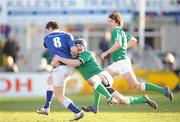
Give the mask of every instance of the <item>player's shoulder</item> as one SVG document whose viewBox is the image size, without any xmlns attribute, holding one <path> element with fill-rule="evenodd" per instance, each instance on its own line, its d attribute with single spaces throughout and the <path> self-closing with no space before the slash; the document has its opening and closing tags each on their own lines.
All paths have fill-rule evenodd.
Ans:
<svg viewBox="0 0 180 122">
<path fill-rule="evenodd" d="M 94 54 L 92 51 L 86 50 L 83 52 L 84 54 L 85 55 L 93 56 Z"/>
<path fill-rule="evenodd" d="M 88 50 L 85 50 L 84 53 L 92 54 L 92 52 Z"/>
<path fill-rule="evenodd" d="M 66 36 L 72 40 L 74 40 L 74 38 L 72 34 L 68 32 L 66 32 Z"/>
<path fill-rule="evenodd" d="M 71 38 L 69 39 L 74 40 L 74 38 L 72 34 L 68 32 L 62 31 L 60 31 L 60 34 L 67 38 Z"/>
<path fill-rule="evenodd" d="M 120 27 L 118 26 L 114 28 L 113 33 L 122 32 L 124 30 Z"/>
</svg>

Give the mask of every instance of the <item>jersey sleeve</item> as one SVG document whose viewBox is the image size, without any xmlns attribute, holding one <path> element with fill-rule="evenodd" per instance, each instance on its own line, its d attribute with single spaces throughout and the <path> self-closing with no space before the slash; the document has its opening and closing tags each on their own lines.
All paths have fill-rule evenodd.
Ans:
<svg viewBox="0 0 180 122">
<path fill-rule="evenodd" d="M 90 60 L 90 59 L 92 56 L 92 54 L 88 52 L 83 52 L 81 56 L 80 55 L 79 59 L 82 63 L 83 64 Z"/>
<path fill-rule="evenodd" d="M 43 45 L 46 49 L 47 47 L 47 46 L 45 42 L 44 41 Z"/>
<path fill-rule="evenodd" d="M 47 46 L 45 42 L 46 38 L 46 37 L 45 35 L 43 42 L 44 40 L 43 45 L 46 49 L 47 47 Z"/>
<path fill-rule="evenodd" d="M 127 33 L 124 34 L 126 34 L 127 42 L 131 41 L 133 37 L 131 34 Z"/>
<path fill-rule="evenodd" d="M 75 46 L 74 38 L 72 34 L 68 33 L 67 36 L 66 36 L 68 41 L 67 41 L 70 48 L 73 46 Z"/>
</svg>

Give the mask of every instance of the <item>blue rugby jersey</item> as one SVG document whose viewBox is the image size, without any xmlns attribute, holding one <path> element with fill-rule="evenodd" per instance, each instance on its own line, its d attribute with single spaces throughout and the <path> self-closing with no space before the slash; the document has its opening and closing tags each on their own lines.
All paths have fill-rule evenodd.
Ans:
<svg viewBox="0 0 180 122">
<path fill-rule="evenodd" d="M 48 50 L 52 57 L 54 57 L 55 54 L 65 58 L 67 58 L 71 59 L 72 57 L 71 53 L 70 48 L 75 45 L 73 36 L 69 33 L 68 33 L 61 31 L 55 31 L 51 33 L 50 34 L 45 36 L 44 39 L 44 46 L 48 48 Z"/>
</svg>

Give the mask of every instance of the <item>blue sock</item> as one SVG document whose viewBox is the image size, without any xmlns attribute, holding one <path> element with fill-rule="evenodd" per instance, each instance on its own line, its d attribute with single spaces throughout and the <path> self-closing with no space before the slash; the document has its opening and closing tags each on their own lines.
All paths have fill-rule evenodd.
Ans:
<svg viewBox="0 0 180 122">
<path fill-rule="evenodd" d="M 81 111 L 75 104 L 71 103 L 70 103 L 68 107 L 68 109 L 75 113 L 79 113 Z"/>
<path fill-rule="evenodd" d="M 46 102 L 44 108 L 50 108 L 50 106 L 52 99 L 53 95 L 53 91 L 46 91 Z"/>
<path fill-rule="evenodd" d="M 71 111 L 75 113 L 79 113 L 81 110 L 74 104 L 73 103 L 69 98 L 66 98 L 63 103 L 63 105 Z"/>
</svg>

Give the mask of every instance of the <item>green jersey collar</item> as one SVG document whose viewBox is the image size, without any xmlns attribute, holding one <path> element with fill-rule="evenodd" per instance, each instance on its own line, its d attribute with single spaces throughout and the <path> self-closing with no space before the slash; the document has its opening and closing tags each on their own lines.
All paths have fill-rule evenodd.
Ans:
<svg viewBox="0 0 180 122">
<path fill-rule="evenodd" d="M 122 28 L 119 26 L 117 26 L 114 28 L 113 28 L 112 32 L 113 31 L 118 28 Z"/>
</svg>

